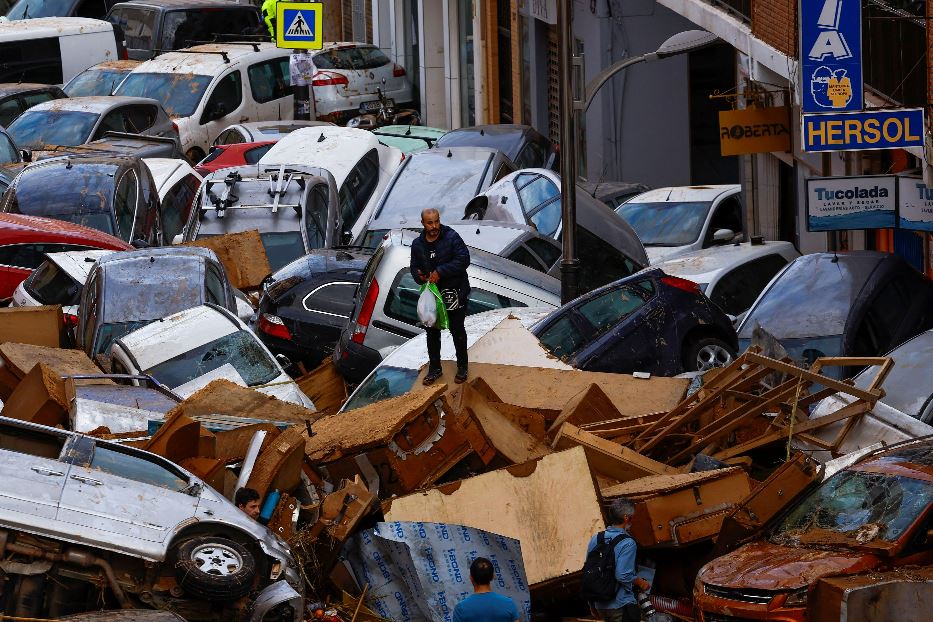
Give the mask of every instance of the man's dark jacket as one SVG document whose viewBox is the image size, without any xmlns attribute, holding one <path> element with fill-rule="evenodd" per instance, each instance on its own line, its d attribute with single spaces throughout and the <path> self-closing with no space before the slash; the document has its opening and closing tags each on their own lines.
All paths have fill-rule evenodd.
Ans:
<svg viewBox="0 0 933 622">
<path fill-rule="evenodd" d="M 441 278 L 437 284 L 438 290 L 454 289 L 458 291 L 461 307 L 465 307 L 470 290 L 466 267 L 470 265 L 470 251 L 457 232 L 445 225 L 441 225 L 440 236 L 432 243 L 427 242 L 424 231 L 412 242 L 410 270 L 417 284 L 425 282 L 419 276 L 420 270 L 426 278 L 432 271 L 437 271 Z"/>
</svg>

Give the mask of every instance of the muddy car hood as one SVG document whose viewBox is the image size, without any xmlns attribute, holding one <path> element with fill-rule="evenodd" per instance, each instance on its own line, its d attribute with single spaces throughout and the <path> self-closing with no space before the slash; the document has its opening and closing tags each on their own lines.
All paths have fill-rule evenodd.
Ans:
<svg viewBox="0 0 933 622">
<path fill-rule="evenodd" d="M 877 564 L 877 557 L 852 551 L 839 550 L 833 551 L 782 546 L 764 542 L 749 544 L 711 562 L 700 571 L 699 579 L 703 582 L 726 588 L 772 590 L 795 590 L 809 585 L 822 576 L 848 573 L 873 567 Z"/>
</svg>

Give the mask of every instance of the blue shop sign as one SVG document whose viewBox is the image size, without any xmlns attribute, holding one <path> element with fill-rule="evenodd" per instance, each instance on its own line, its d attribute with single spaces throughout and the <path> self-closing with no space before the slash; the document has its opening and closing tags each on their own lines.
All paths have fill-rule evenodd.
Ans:
<svg viewBox="0 0 933 622">
<path fill-rule="evenodd" d="M 806 114 L 802 116 L 802 143 L 805 151 L 814 152 L 889 149 L 898 148 L 923 147 L 924 112 L 922 108 L 912 109 L 882 110 L 835 114 Z"/>
</svg>

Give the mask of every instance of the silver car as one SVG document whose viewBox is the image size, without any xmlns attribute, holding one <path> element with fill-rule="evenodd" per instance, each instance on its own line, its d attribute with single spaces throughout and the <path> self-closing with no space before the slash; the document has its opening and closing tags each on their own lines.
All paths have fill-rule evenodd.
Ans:
<svg viewBox="0 0 933 622">
<path fill-rule="evenodd" d="M 110 608 L 152 607 L 179 611 L 189 620 L 231 620 L 239 617 L 236 601 L 259 589 L 258 603 L 276 594 L 279 603 L 293 611 L 282 619 L 301 620 L 302 583 L 287 545 L 194 475 L 158 455 L 76 433 L 7 418 L 0 418 L 0 538 L 4 551 L 7 594 L 19 594 L 25 588 L 59 595 L 27 609 L 30 615 L 55 616 L 92 601 Z M 100 590 L 93 598 L 88 589 Z"/>
</svg>

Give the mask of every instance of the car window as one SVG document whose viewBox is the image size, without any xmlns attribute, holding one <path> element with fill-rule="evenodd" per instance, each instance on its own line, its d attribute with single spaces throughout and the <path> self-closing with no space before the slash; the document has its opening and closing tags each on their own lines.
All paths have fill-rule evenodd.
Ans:
<svg viewBox="0 0 933 622">
<path fill-rule="evenodd" d="M 243 153 L 244 159 L 247 164 L 256 164 L 271 148 L 274 144 L 269 144 L 252 148 L 247 150 Z"/>
<path fill-rule="evenodd" d="M 734 269 L 722 276 L 715 286 L 714 291 L 710 293 L 710 300 L 727 313 L 733 315 L 738 315 L 749 309 L 755 300 L 771 279 L 787 264 L 787 260 L 777 254 L 772 254 L 757 258 Z"/>
<path fill-rule="evenodd" d="M 350 230 L 365 207 L 375 190 L 379 177 L 379 167 L 378 152 L 373 148 L 364 156 L 350 172 L 346 178 L 338 193 L 342 221 L 344 230 Z"/>
<path fill-rule="evenodd" d="M 387 296 L 384 311 L 387 316 L 408 324 L 415 325 L 419 323 L 417 312 L 417 300 L 420 294 L 420 286 L 416 284 L 408 269 L 405 268 L 399 271 Z M 498 308 L 515 307 L 523 307 L 527 305 L 504 296 L 475 287 L 471 288 L 467 304 L 466 314 L 470 315 Z"/>
<path fill-rule="evenodd" d="M 578 224 L 576 230 L 577 253 L 582 265 L 593 266 L 600 266 L 599 270 L 582 270 L 579 275 L 581 291 L 587 292 L 635 273 L 640 267 L 620 251 Z"/>
<path fill-rule="evenodd" d="M 98 95 L 106 96 L 112 93 L 130 71 L 126 69 L 88 69 L 75 77 L 70 81 L 63 88 L 69 97 L 91 96 Z"/>
<path fill-rule="evenodd" d="M 239 330 L 201 345 L 151 367 L 143 372 L 151 375 L 160 382 L 170 387 L 177 387 L 216 370 L 225 365 L 231 365 L 243 379 L 247 386 L 256 386 L 270 382 L 279 376 L 279 368 L 262 347 L 250 330 Z"/>
<path fill-rule="evenodd" d="M 90 467 L 91 469 L 100 471 L 141 483 L 180 492 L 188 486 L 188 480 L 179 472 L 174 471 L 149 459 L 113 448 L 101 445 L 96 445 Z"/>
<path fill-rule="evenodd" d="M 107 12 L 107 6 L 104 0 L 84 0 L 75 8 L 74 15 L 77 17 L 83 17 L 95 19 L 104 19 Z"/>
<path fill-rule="evenodd" d="M 304 217 L 308 248 L 322 248 L 326 244 L 328 208 L 328 188 L 323 184 L 318 184 L 309 192 Z"/>
<path fill-rule="evenodd" d="M 134 73 L 129 74 L 124 82 L 120 84 L 114 94 L 128 96 L 147 97 L 158 100 L 169 116 L 181 118 L 191 116 L 195 111 L 212 79 L 211 76 L 186 73 Z"/>
<path fill-rule="evenodd" d="M 96 320 L 98 300 L 97 291 L 98 275 L 100 271 L 92 271 L 82 293 L 81 314 L 81 319 L 85 322 L 82 337 L 83 345 L 85 349 L 89 348 L 93 340 L 94 332 L 96 328 Z"/>
<path fill-rule="evenodd" d="M 344 409 L 348 411 L 359 408 L 390 398 L 399 396 L 409 391 L 420 373 L 417 369 L 411 369 L 380 365 L 359 387 L 353 395 L 347 402 Z"/>
<path fill-rule="evenodd" d="M 225 76 L 219 81 L 211 95 L 205 107 L 205 114 L 209 120 L 215 109 L 220 116 L 215 118 L 219 118 L 227 115 L 235 111 L 240 105 L 242 101 L 241 73 L 237 70 Z M 202 123 L 207 122 L 202 119 Z"/>
<path fill-rule="evenodd" d="M 162 42 L 162 50 L 177 50 L 202 42 L 216 40 L 217 35 L 251 35 L 258 24 L 258 16 L 256 10 L 248 6 L 237 7 L 234 6 L 220 10 L 202 9 L 174 10 L 166 12 L 163 19 Z"/>
<path fill-rule="evenodd" d="M 725 199 L 716 207 L 710 222 L 707 232 L 707 242 L 712 242 L 713 236 L 716 230 L 723 229 L 727 229 L 739 234 L 742 230 L 742 222 L 741 215 L 742 207 L 740 202 L 737 197 L 730 197 Z"/>
<path fill-rule="evenodd" d="M 208 264 L 205 276 L 206 296 L 206 302 L 222 306 L 226 306 L 225 289 L 223 280 L 215 266 L 211 264 Z"/>
<path fill-rule="evenodd" d="M 138 183 L 135 171 L 127 170 L 117 183 L 114 201 L 114 210 L 119 237 L 126 241 L 132 240 L 133 228 L 137 207 L 137 189 Z"/>
<path fill-rule="evenodd" d="M 322 285 L 307 295 L 302 302 L 304 308 L 309 312 L 326 314 L 349 318 L 354 305 L 354 294 L 358 284 L 356 283 L 335 282 Z"/>
<path fill-rule="evenodd" d="M 610 290 L 578 307 L 578 312 L 590 323 L 594 331 L 594 337 L 604 333 L 612 328 L 619 322 L 644 305 L 645 299 L 641 293 L 631 287 L 626 286 Z"/>
<path fill-rule="evenodd" d="M 38 104 L 53 100 L 58 98 L 51 92 L 45 91 L 40 91 L 38 92 L 27 93 L 22 96 L 26 110 L 27 109 Z"/>
<path fill-rule="evenodd" d="M 181 182 L 174 185 L 167 193 L 161 204 L 161 221 L 166 243 L 170 243 L 175 236 L 181 233 L 183 228 L 189 217 L 200 187 L 200 182 L 195 175 L 189 174 Z"/>
<path fill-rule="evenodd" d="M 117 24 L 123 30 L 126 47 L 130 49 L 153 49 L 153 37 L 157 15 L 156 11 L 146 9 L 126 7 L 115 7 L 108 18 L 113 23 Z"/>
<path fill-rule="evenodd" d="M 123 110 L 126 131 L 130 133 L 142 133 L 151 128 L 156 121 L 158 110 L 155 106 L 149 105 L 134 105 L 124 107 Z"/>
<path fill-rule="evenodd" d="M 531 174 L 521 174 L 516 177 L 515 181 L 523 210 L 526 215 L 531 215 L 542 204 L 550 200 L 560 196 L 560 192 L 556 185 L 543 176 Z"/>
<path fill-rule="evenodd" d="M 0 449 L 54 460 L 60 457 L 67 436 L 35 430 L 23 429 L 11 425 L 0 424 Z"/>
<path fill-rule="evenodd" d="M 882 286 L 869 305 L 855 335 L 853 347 L 855 356 L 876 356 L 897 345 L 891 341 L 898 330 L 903 319 L 904 310 L 910 308 L 910 285 L 905 275 L 900 275 L 890 280 Z"/>
<path fill-rule="evenodd" d="M 585 336 L 574 322 L 569 312 L 557 319 L 538 336 L 539 340 L 550 353 L 564 361 L 582 347 L 585 341 Z"/>
<path fill-rule="evenodd" d="M 0 133 L 0 164 L 18 162 L 19 160 L 19 155 L 12 142 L 5 134 Z"/>
<path fill-rule="evenodd" d="M 544 167 L 546 160 L 546 153 L 542 146 L 534 142 L 528 142 L 515 158 L 515 164 L 518 169 L 531 168 L 537 168 Z"/>
<path fill-rule="evenodd" d="M 99 118 L 98 114 L 78 111 L 64 111 L 44 110 L 42 111 L 26 111 L 7 128 L 10 135 L 20 148 L 37 149 L 48 145 L 71 146 L 81 145 L 88 141 L 93 129 Z"/>
<path fill-rule="evenodd" d="M 319 69 L 358 70 L 378 68 L 387 65 L 390 61 L 379 48 L 367 46 L 361 46 L 327 50 L 318 54 L 313 57 L 314 66 Z"/>
<path fill-rule="evenodd" d="M 524 246 L 518 246 L 513 252 L 509 254 L 508 259 L 525 266 L 539 271 L 546 272 L 546 268 L 537 257 Z"/>
<path fill-rule="evenodd" d="M 251 92 L 254 100 L 258 103 L 262 103 L 285 97 L 292 94 L 292 89 L 290 85 L 289 64 L 288 57 L 282 57 L 250 66 L 247 71 Z"/>
<path fill-rule="evenodd" d="M 124 120 L 124 115 L 122 109 L 117 109 L 106 114 L 101 121 L 92 139 L 93 140 L 102 138 L 106 132 L 127 132 Z"/>
<path fill-rule="evenodd" d="M 47 260 L 40 265 L 25 281 L 23 285 L 28 294 L 42 305 L 78 305 L 80 300 L 81 285 L 51 261 Z"/>
<path fill-rule="evenodd" d="M 21 114 L 22 109 L 17 98 L 12 98 L 0 103 L 0 126 L 5 128 L 9 126 L 12 121 Z"/>
<path fill-rule="evenodd" d="M 220 134 L 215 141 L 215 144 L 220 145 L 237 144 L 245 142 L 245 139 L 237 129 L 233 128 L 229 128 Z"/>
<path fill-rule="evenodd" d="M 44 254 L 49 253 L 84 250 L 90 249 L 85 245 L 49 243 L 33 243 L 31 244 L 16 244 L 0 246 L 0 265 L 23 268 L 32 270 L 37 268 L 47 259 Z"/>
<path fill-rule="evenodd" d="M 531 222 L 541 235 L 553 236 L 557 231 L 560 226 L 561 220 L 561 202 L 559 197 L 547 204 L 531 215 Z"/>
<path fill-rule="evenodd" d="M 530 238 L 525 243 L 529 248 L 543 260 L 546 266 L 546 270 L 550 269 L 560 258 L 562 253 L 560 248 L 544 240 L 537 238 Z"/>
<path fill-rule="evenodd" d="M 44 84 L 60 84 L 64 81 L 59 36 L 39 38 L 30 38 L 17 41 L 0 42 L 0 83 L 30 82 Z M 20 1 L 14 9 L 25 3 Z"/>
</svg>

